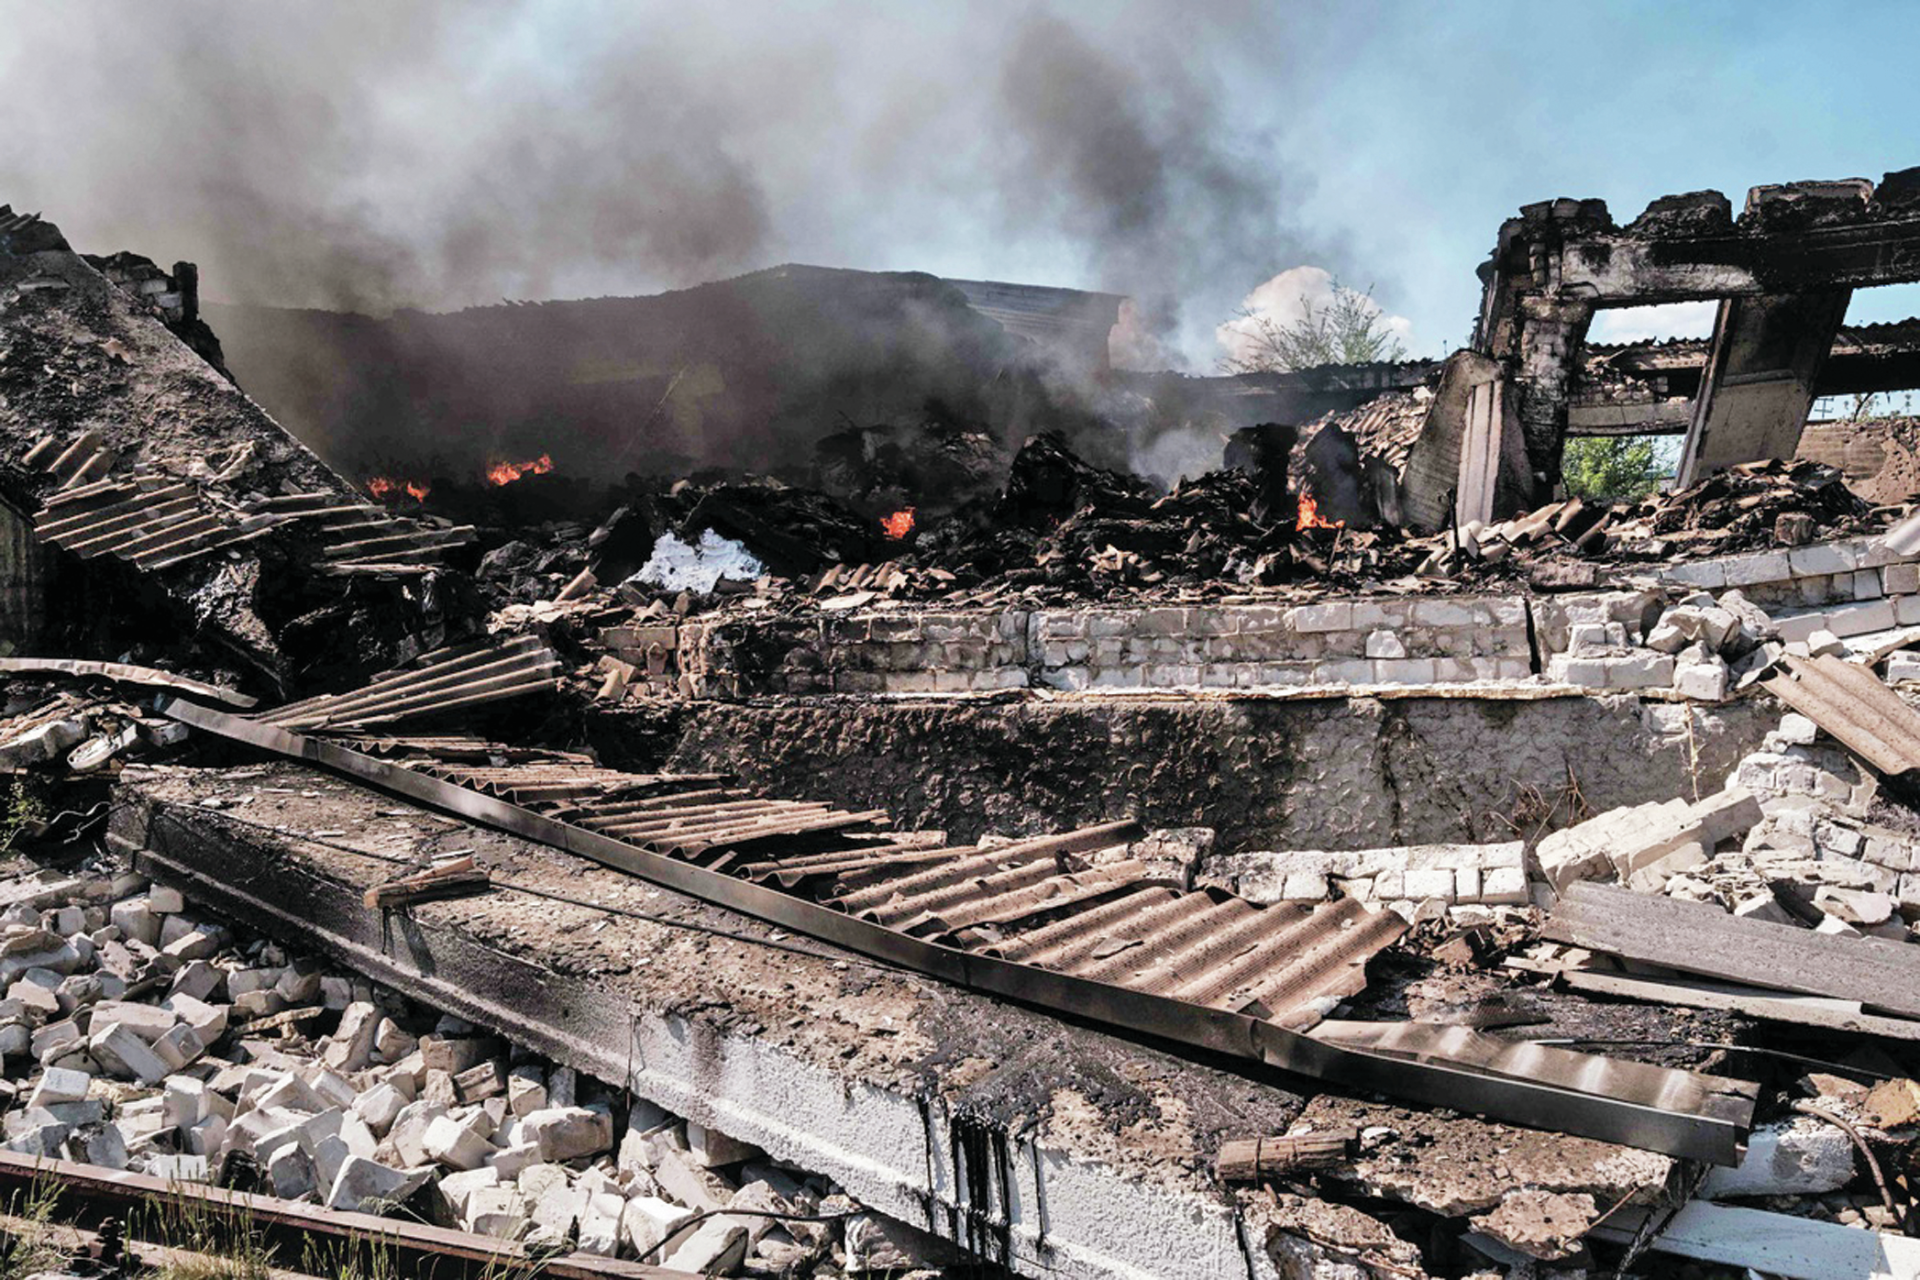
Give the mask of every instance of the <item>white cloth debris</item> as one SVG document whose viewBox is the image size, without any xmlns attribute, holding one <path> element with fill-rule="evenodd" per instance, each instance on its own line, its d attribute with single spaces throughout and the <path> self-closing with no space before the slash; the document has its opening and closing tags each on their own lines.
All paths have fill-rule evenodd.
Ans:
<svg viewBox="0 0 1920 1280">
<path fill-rule="evenodd" d="M 670 532 L 661 534 L 650 557 L 630 580 L 671 591 L 686 590 L 709 594 L 722 577 L 738 581 L 752 581 L 764 575 L 767 568 L 741 543 L 721 536 L 710 528 L 702 532 L 696 545 L 691 545 Z"/>
</svg>

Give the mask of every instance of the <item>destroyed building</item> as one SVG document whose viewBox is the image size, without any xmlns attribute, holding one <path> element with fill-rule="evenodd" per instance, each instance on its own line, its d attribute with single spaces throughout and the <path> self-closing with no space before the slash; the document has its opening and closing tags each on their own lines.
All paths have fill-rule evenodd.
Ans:
<svg viewBox="0 0 1920 1280">
<path fill-rule="evenodd" d="M 1878 183 L 1818 183 L 1665 199 L 1622 228 L 1596 200 L 1532 205 L 1500 230 L 1474 345 L 1446 359 L 1211 379 L 1114 372 L 1103 357 L 1119 298 L 977 282 L 785 268 L 679 295 L 392 317 L 202 312 L 191 267 L 76 254 L 50 222 L 0 209 L 0 501 L 6 513 L 6 762 L 15 865 L 0 888 L 0 1176 L 21 1187 L 47 1171 L 107 1206 L 225 1198 L 307 1242 L 389 1235 L 401 1255 L 535 1266 L 557 1276 L 998 1274 L 1161 1278 L 1686 1275 L 1694 1264 L 1794 1277 L 1920 1275 L 1920 816 L 1920 489 L 1909 422 L 1806 424 L 1817 396 L 1911 386 L 1910 325 L 1847 328 L 1846 291 L 1920 276 L 1903 173 Z M 1567 497 L 1557 482 L 1569 434 L 1684 434 L 1672 489 L 1636 503 Z M 1710 340 L 1604 348 L 1585 341 L 1595 307 L 1720 298 Z M 1125 468 L 1136 443 L 1172 422 L 1216 432 L 1225 465 L 1163 487 Z M 467 441 L 443 429 L 483 405 L 493 416 Z"/>
</svg>

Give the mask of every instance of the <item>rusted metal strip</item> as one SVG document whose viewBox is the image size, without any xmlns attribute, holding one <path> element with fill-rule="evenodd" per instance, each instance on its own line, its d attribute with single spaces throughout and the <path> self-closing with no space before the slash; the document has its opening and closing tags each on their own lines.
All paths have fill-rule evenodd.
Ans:
<svg viewBox="0 0 1920 1280">
<path fill-rule="evenodd" d="M 0 657 L 0 674 L 60 674 L 80 677 L 97 676 L 114 682 L 173 689 L 218 701 L 243 709 L 252 707 L 258 700 L 248 695 L 148 667 L 115 662 L 62 658 Z"/>
<path fill-rule="evenodd" d="M 407 1277 L 474 1277 L 534 1274 L 553 1280 L 684 1280 L 684 1273 L 577 1253 L 536 1258 L 522 1243 L 407 1220 L 341 1210 L 89 1165 L 0 1150 L 0 1185 L 22 1190 L 43 1183 L 58 1187 L 64 1204 L 77 1200 L 114 1206 L 151 1205 L 157 1210 L 201 1214 L 213 1229 L 226 1214 L 246 1217 L 250 1229 L 361 1242 L 392 1251 Z M 444 1265 L 444 1259 L 474 1265 Z"/>
<path fill-rule="evenodd" d="M 1304 1034 L 1275 1022 L 959 949 L 934 940 L 917 938 L 766 886 L 696 866 L 327 742 L 165 696 L 160 709 L 183 723 L 295 759 L 304 760 L 435 808 L 613 867 L 669 889 L 959 986 L 1073 1016 L 1366 1089 L 1545 1129 L 1564 1131 L 1720 1164 L 1737 1162 L 1758 1089 L 1747 1082 L 1508 1042 L 1453 1027 L 1439 1040 L 1371 1042 L 1353 1033 Z"/>
</svg>

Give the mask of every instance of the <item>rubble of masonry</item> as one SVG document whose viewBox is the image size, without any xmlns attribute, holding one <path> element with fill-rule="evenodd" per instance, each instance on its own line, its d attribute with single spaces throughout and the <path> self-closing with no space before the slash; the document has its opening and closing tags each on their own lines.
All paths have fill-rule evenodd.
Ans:
<svg viewBox="0 0 1920 1280">
<path fill-rule="evenodd" d="M 827 1180 L 776 1163 L 759 1150 L 534 1056 L 456 1018 L 424 1012 L 401 996 L 198 913 L 176 892 L 102 861 L 71 873 L 43 871 L 0 882 L 0 1044 L 5 1150 L 262 1194 L 344 1210 L 428 1217 L 446 1226 L 554 1250 L 642 1260 L 695 1275 L 898 1273 L 951 1256 L 946 1246 L 909 1226 L 866 1212 Z"/>
</svg>

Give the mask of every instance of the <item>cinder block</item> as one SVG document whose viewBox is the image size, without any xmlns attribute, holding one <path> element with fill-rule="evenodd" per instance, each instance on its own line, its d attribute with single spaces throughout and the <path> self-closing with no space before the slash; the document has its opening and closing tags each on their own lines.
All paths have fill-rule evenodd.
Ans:
<svg viewBox="0 0 1920 1280">
<path fill-rule="evenodd" d="M 1288 624 L 1293 630 L 1304 633 L 1352 630 L 1352 603 L 1343 601 L 1307 606 L 1299 606 L 1288 610 L 1286 617 Z"/>
<path fill-rule="evenodd" d="M 1662 580 L 1674 584 L 1697 587 L 1707 590 L 1720 590 L 1728 585 L 1725 560 L 1713 559 L 1667 566 L 1661 573 Z"/>
<path fill-rule="evenodd" d="M 1482 903 L 1492 905 L 1524 905 L 1528 899 L 1528 888 L 1524 869 L 1517 867 L 1497 867 L 1483 873 L 1480 899 Z"/>
<path fill-rule="evenodd" d="M 1647 652 L 1626 657 L 1601 660 L 1605 670 L 1605 683 L 1607 688 L 1630 689 L 1660 687 L 1671 685 L 1674 677 L 1675 661 L 1672 656 Z"/>
<path fill-rule="evenodd" d="M 1457 885 L 1455 873 L 1446 867 L 1420 870 L 1409 870 L 1404 877 L 1407 896 L 1417 901 L 1435 899 L 1447 902 L 1453 901 Z"/>
<path fill-rule="evenodd" d="M 1879 570 L 1884 593 L 1890 595 L 1920 593 L 1920 566 L 1912 563 L 1888 565 Z"/>
<path fill-rule="evenodd" d="M 1729 558 L 1723 562 L 1724 578 L 1723 585 L 1737 587 L 1780 581 L 1793 576 L 1788 554 L 1783 552 L 1765 553 Z"/>
<path fill-rule="evenodd" d="M 1831 575 L 1850 573 L 1859 567 L 1859 548 L 1845 542 L 1829 542 L 1793 548 L 1786 553 L 1793 576 Z"/>
<path fill-rule="evenodd" d="M 1379 629 L 1367 634 L 1364 647 L 1365 657 L 1372 659 L 1400 659 L 1407 657 L 1407 650 L 1405 645 L 1397 634 L 1391 630 Z"/>
<path fill-rule="evenodd" d="M 1413 602 L 1411 613 L 1411 620 L 1418 625 L 1434 627 L 1470 627 L 1478 624 L 1482 621 L 1470 602 L 1443 599 L 1420 599 Z"/>
</svg>

